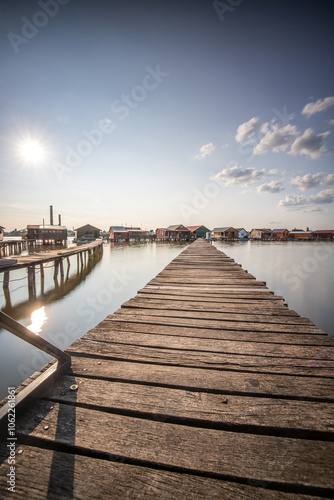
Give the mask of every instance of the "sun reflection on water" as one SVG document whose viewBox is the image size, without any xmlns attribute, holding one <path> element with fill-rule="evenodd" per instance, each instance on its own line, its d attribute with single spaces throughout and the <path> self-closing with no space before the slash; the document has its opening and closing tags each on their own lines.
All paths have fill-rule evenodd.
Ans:
<svg viewBox="0 0 334 500">
<path fill-rule="evenodd" d="M 43 326 L 47 319 L 47 317 L 45 313 L 45 306 L 42 307 L 32 312 L 31 317 L 31 325 L 30 325 L 26 327 L 34 333 L 38 335 L 41 331 Z"/>
</svg>

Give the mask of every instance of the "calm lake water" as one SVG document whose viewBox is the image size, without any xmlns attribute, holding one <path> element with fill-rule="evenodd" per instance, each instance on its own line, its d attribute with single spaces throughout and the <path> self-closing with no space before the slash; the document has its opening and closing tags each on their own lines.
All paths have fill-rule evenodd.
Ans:
<svg viewBox="0 0 334 500">
<path fill-rule="evenodd" d="M 88 264 L 82 272 L 77 273 L 77 257 L 71 257 L 71 266 L 68 276 L 65 264 L 65 278 L 63 283 L 53 281 L 53 266 L 49 263 L 45 271 L 44 293 L 40 295 L 40 282 L 38 272 L 36 277 L 37 299 L 33 301 L 29 300 L 27 285 L 27 271 L 23 269 L 11 273 L 9 295 L 4 296 L 1 283 L 0 308 L 9 315 L 62 349 L 70 345 L 75 339 L 80 337 L 121 306 L 123 302 L 136 295 L 137 291 L 158 273 L 188 245 L 184 243 L 142 242 L 144 243 L 104 243 L 103 257 L 92 264 Z M 284 297 L 290 307 L 303 316 L 307 316 L 318 326 L 330 334 L 334 335 L 334 312 L 333 308 L 334 286 L 334 243 L 284 242 L 248 242 L 213 242 L 217 248 L 233 258 L 258 279 L 266 281 L 268 287 Z M 6 331 L 0 330 L 0 399 L 6 396 L 8 386 L 17 386 L 35 371 L 45 365 L 51 358 Z M 4 275 L 0 275 L 1 282 Z"/>
</svg>

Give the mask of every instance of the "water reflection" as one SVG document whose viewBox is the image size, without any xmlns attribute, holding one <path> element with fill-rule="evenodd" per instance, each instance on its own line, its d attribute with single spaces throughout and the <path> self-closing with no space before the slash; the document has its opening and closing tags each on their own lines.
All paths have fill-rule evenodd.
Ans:
<svg viewBox="0 0 334 500">
<path fill-rule="evenodd" d="M 41 307 L 62 299 L 85 281 L 95 267 L 102 258 L 102 254 L 97 253 L 90 259 L 84 259 L 82 262 L 77 259 L 76 270 L 73 274 L 70 273 L 71 265 L 67 265 L 66 277 L 62 272 L 59 277 L 53 273 L 52 280 L 47 275 L 47 271 L 54 267 L 49 264 L 45 265 L 43 269 L 43 273 L 36 272 L 36 278 L 34 282 L 33 294 L 27 285 L 29 295 L 23 300 L 17 301 L 13 306 L 11 296 L 17 290 L 4 289 L 4 295 L 5 303 L 1 310 L 16 320 L 29 317 L 36 309 L 40 309 Z M 36 283 L 39 277 L 39 284 Z M 49 289 L 45 290 L 48 285 Z"/>
<path fill-rule="evenodd" d="M 42 327 L 45 322 L 46 322 L 47 318 L 45 311 L 45 306 L 42 306 L 42 307 L 38 309 L 33 311 L 31 314 L 31 319 L 32 323 L 26 327 L 33 332 L 33 333 L 38 334 L 42 331 Z"/>
</svg>

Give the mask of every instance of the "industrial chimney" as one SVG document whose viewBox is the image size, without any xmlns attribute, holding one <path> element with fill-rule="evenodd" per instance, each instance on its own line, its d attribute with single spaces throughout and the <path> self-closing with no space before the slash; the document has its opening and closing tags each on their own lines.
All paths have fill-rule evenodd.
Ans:
<svg viewBox="0 0 334 500">
<path fill-rule="evenodd" d="M 61 214 L 58 215 L 58 221 L 60 227 L 61 225 Z"/>
<path fill-rule="evenodd" d="M 53 207 L 54 206 L 50 205 L 50 224 L 52 227 L 53 223 Z"/>
</svg>

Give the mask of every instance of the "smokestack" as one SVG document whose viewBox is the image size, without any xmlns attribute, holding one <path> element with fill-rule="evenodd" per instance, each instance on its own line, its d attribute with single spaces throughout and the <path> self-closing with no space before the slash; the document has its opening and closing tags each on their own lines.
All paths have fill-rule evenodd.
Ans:
<svg viewBox="0 0 334 500">
<path fill-rule="evenodd" d="M 61 214 L 58 215 L 59 226 L 61 226 Z"/>
<path fill-rule="evenodd" d="M 52 227 L 53 223 L 53 207 L 54 206 L 50 205 L 50 224 Z"/>
</svg>

